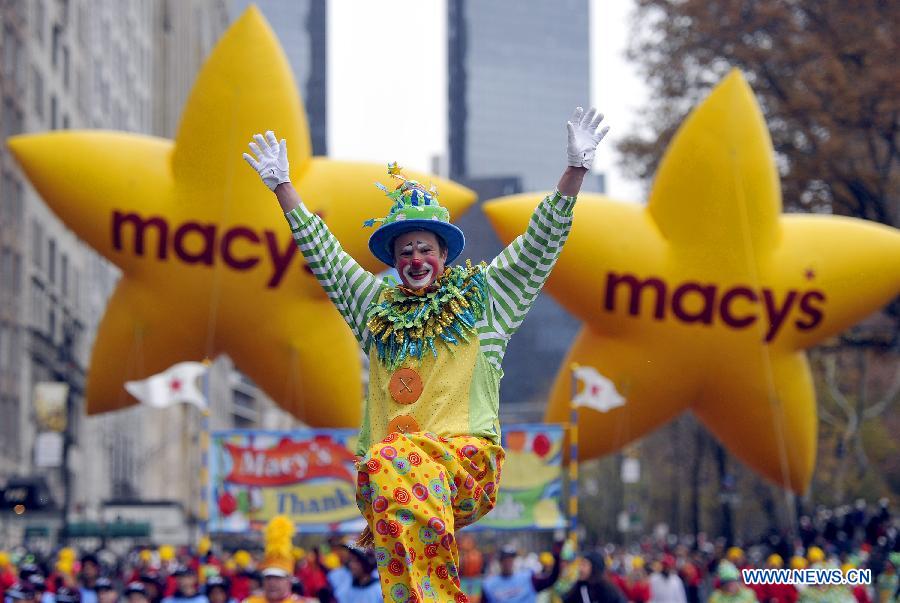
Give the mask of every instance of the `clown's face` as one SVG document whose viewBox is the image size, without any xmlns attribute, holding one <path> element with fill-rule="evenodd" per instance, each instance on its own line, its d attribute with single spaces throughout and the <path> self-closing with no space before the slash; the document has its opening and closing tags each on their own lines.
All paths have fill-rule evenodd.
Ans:
<svg viewBox="0 0 900 603">
<path fill-rule="evenodd" d="M 404 286 L 410 289 L 420 289 L 431 285 L 444 272 L 447 255 L 447 248 L 441 249 L 437 235 L 429 231 L 419 230 L 401 234 L 394 240 L 394 252 L 395 266 Z"/>
</svg>

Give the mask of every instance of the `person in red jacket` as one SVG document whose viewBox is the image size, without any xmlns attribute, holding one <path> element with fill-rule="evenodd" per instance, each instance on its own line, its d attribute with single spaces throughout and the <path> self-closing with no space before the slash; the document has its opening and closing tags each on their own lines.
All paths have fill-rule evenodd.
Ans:
<svg viewBox="0 0 900 603">
<path fill-rule="evenodd" d="M 757 599 L 762 603 L 796 603 L 798 596 L 798 591 L 793 584 L 773 584 L 757 585 L 749 586 L 757 593 Z M 766 562 L 766 568 L 771 569 L 779 569 L 783 568 L 784 564 L 782 557 L 777 554 L 771 554 Z"/>
<path fill-rule="evenodd" d="M 630 603 L 646 603 L 649 601 L 651 594 L 649 579 L 644 567 L 644 559 L 639 556 L 635 556 L 632 560 L 632 568 L 626 579 L 626 585 L 625 596 Z"/>
<path fill-rule="evenodd" d="M 295 571 L 295 575 L 300 581 L 303 586 L 305 595 L 311 597 L 320 597 L 320 593 L 327 592 L 329 586 L 326 573 L 320 562 L 319 552 L 317 548 L 313 548 L 302 559 L 298 561 L 298 565 Z"/>
<path fill-rule="evenodd" d="M 872 599 L 870 595 L 867 585 L 863 584 L 859 584 L 852 587 L 852 593 L 857 602 L 858 603 L 872 603 Z M 843 564 L 841 568 L 843 574 L 846 576 L 848 571 L 857 567 L 853 564 L 848 562 Z"/>
</svg>

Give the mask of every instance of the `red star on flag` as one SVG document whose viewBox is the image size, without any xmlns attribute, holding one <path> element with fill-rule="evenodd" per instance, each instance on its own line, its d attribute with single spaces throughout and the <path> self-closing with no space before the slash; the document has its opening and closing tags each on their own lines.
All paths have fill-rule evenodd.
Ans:
<svg viewBox="0 0 900 603">
<path fill-rule="evenodd" d="M 207 408 L 206 398 L 199 385 L 207 370 L 203 363 L 193 362 L 183 362 L 175 365 L 163 372 L 141 381 L 130 381 L 125 384 L 126 390 L 143 403 L 158 408 L 163 408 L 179 403 L 185 403 L 192 404 L 203 410 Z"/>
</svg>

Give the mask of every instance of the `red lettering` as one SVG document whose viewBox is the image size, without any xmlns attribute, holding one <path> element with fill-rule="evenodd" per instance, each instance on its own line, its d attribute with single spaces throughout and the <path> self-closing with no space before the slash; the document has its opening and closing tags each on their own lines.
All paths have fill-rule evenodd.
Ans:
<svg viewBox="0 0 900 603">
<path fill-rule="evenodd" d="M 800 330 L 810 330 L 819 325 L 824 318 L 825 293 L 816 289 L 802 293 L 795 290 L 787 291 L 784 300 L 779 302 L 771 289 L 766 288 L 756 291 L 747 286 L 740 285 L 723 290 L 717 306 L 718 285 L 688 281 L 676 286 L 671 297 L 671 311 L 675 318 L 684 323 L 713 324 L 717 313 L 725 325 L 734 329 L 742 329 L 754 324 L 762 317 L 761 313 L 751 311 L 744 315 L 736 315 L 733 306 L 740 297 L 753 305 L 764 305 L 767 324 L 764 342 L 769 343 L 775 339 L 795 307 L 801 315 L 792 323 Z M 620 302 L 623 294 L 617 292 L 617 288 L 624 286 L 628 300 L 628 316 L 640 316 L 642 305 L 642 296 L 645 289 L 652 289 L 656 295 L 653 313 L 654 320 L 661 320 L 665 318 L 668 285 L 659 277 L 640 278 L 632 274 L 609 272 L 607 276 L 604 306 L 606 310 L 612 312 L 616 311 L 617 294 Z M 698 296 L 702 304 L 698 309 L 688 308 L 690 295 Z"/>
<path fill-rule="evenodd" d="M 216 224 L 209 224 L 203 225 L 196 222 L 186 222 L 177 229 L 174 236 L 174 250 L 176 254 L 180 259 L 189 264 L 202 263 L 208 266 L 213 266 L 216 231 Z M 197 233 L 203 238 L 203 247 L 199 253 L 191 253 L 185 247 L 184 240 L 190 233 Z"/>
<path fill-rule="evenodd" d="M 654 319 L 659 320 L 664 319 L 666 299 L 666 284 L 661 279 L 651 278 L 640 280 L 631 274 L 618 275 L 610 271 L 607 276 L 605 307 L 607 311 L 615 311 L 615 289 L 617 285 L 624 284 L 628 286 L 630 293 L 629 314 L 633 316 L 639 316 L 641 293 L 645 287 L 650 286 L 656 291 L 656 301 L 654 311 Z"/>
<path fill-rule="evenodd" d="M 272 232 L 267 230 L 264 232 L 271 259 L 272 259 L 274 272 L 267 284 L 269 288 L 277 287 L 284 275 L 293 257 L 298 251 L 297 245 L 293 240 L 289 240 L 283 254 L 279 253 L 276 235 Z"/>
<path fill-rule="evenodd" d="M 759 301 L 757 294 L 748 287 L 738 286 L 726 291 L 721 300 L 720 305 L 720 314 L 724 323 L 733 328 L 744 328 L 756 322 L 758 316 L 752 314 L 744 317 L 738 318 L 734 316 L 731 312 L 730 306 L 733 300 L 738 297 L 745 297 L 750 301 L 755 303 Z"/>
<path fill-rule="evenodd" d="M 795 321 L 795 326 L 801 330 L 810 330 L 819 325 L 824 316 L 822 309 L 811 304 L 813 300 L 824 302 L 826 298 L 824 293 L 818 290 L 814 290 L 806 293 L 802 296 L 799 305 L 801 312 L 807 315 L 809 321 L 799 320 Z"/>
<path fill-rule="evenodd" d="M 112 237 L 114 249 L 122 251 L 122 233 L 123 225 L 127 223 L 134 226 L 134 253 L 139 256 L 144 256 L 144 232 L 147 227 L 152 226 L 157 229 L 157 259 L 166 259 L 167 253 L 168 224 L 163 217 L 154 217 L 145 219 L 134 213 L 124 214 L 115 210 L 112 215 Z"/>
<path fill-rule="evenodd" d="M 255 244 L 260 244 L 260 237 L 253 231 L 246 227 L 235 227 L 226 232 L 221 243 L 221 252 L 223 259 L 227 265 L 237 270 L 247 270 L 259 263 L 260 259 L 257 257 L 250 257 L 242 260 L 234 258 L 231 252 L 231 244 L 233 240 L 239 237 L 244 238 Z"/>
<path fill-rule="evenodd" d="M 203 264 L 211 267 L 216 261 L 216 252 L 220 253 L 225 264 L 234 270 L 249 270 L 259 265 L 265 259 L 259 255 L 250 255 L 246 257 L 236 257 L 232 249 L 236 239 L 243 239 L 258 246 L 264 238 L 272 268 L 272 273 L 267 283 L 267 288 L 275 288 L 282 282 L 299 248 L 291 238 L 281 250 L 276 233 L 268 230 L 258 233 L 245 226 L 236 226 L 224 232 L 221 241 L 218 240 L 217 225 L 213 223 L 202 224 L 193 220 L 179 225 L 173 233 L 171 244 L 176 257 L 187 264 Z M 119 251 L 129 251 L 138 256 L 144 256 L 148 232 L 153 231 L 156 236 L 156 259 L 167 260 L 170 241 L 169 236 L 170 226 L 166 218 L 159 216 L 145 218 L 137 214 L 115 210 L 112 214 L 111 233 L 113 248 Z M 126 239 L 130 232 L 132 248 L 128 249 Z M 191 236 L 201 241 L 198 248 Z"/>
<path fill-rule="evenodd" d="M 768 318 L 769 328 L 764 341 L 768 343 L 774 339 L 787 316 L 793 303 L 797 296 L 797 292 L 793 290 L 789 291 L 781 308 L 778 307 L 777 302 L 774 297 L 774 293 L 768 289 L 763 289 L 763 296 Z"/>
<path fill-rule="evenodd" d="M 687 282 L 678 287 L 673 294 L 672 301 L 672 310 L 676 317 L 687 323 L 700 322 L 707 325 L 711 325 L 713 321 L 715 305 L 716 289 L 716 285 L 702 285 L 698 283 L 691 282 Z M 703 300 L 703 306 L 700 311 L 694 314 L 689 313 L 683 306 L 682 299 L 691 293 L 699 294 Z"/>
</svg>

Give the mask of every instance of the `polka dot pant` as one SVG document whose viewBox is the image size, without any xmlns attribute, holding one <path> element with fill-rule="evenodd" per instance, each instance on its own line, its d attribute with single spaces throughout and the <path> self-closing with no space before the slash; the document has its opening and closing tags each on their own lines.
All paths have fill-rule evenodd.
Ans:
<svg viewBox="0 0 900 603">
<path fill-rule="evenodd" d="M 357 503 L 374 536 L 374 547 L 385 601 L 392 603 L 433 601 L 461 603 L 469 600 L 461 590 L 458 572 L 459 557 L 455 535 L 456 530 L 477 521 L 494 507 L 504 454 L 503 448 L 484 439 L 470 436 L 438 437 L 430 432 L 404 434 L 394 433 L 372 446 L 358 464 Z"/>
</svg>

